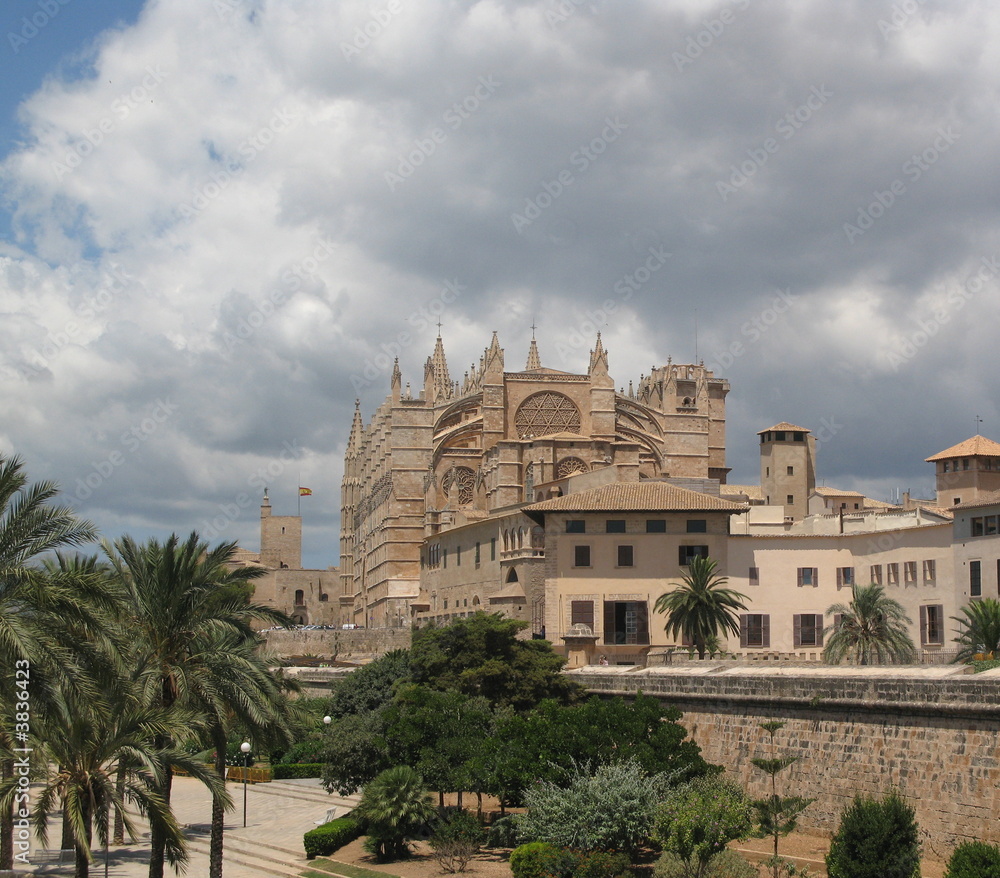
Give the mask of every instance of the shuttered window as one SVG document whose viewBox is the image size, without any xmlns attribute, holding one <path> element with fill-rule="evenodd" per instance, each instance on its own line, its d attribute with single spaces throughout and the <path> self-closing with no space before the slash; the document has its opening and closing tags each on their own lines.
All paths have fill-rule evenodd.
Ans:
<svg viewBox="0 0 1000 878">
<path fill-rule="evenodd" d="M 920 609 L 920 632 L 922 645 L 929 645 L 942 644 L 944 639 L 943 622 L 943 605 L 922 605 Z"/>
<path fill-rule="evenodd" d="M 590 600 L 575 600 L 571 602 L 571 624 L 585 624 L 589 626 L 593 632 L 594 626 L 594 601 Z"/>
<path fill-rule="evenodd" d="M 740 614 L 740 647 L 770 647 L 770 627 L 768 614 Z"/>
<path fill-rule="evenodd" d="M 821 647 L 823 643 L 823 616 L 819 614 L 794 614 L 793 619 L 794 647 Z"/>
</svg>

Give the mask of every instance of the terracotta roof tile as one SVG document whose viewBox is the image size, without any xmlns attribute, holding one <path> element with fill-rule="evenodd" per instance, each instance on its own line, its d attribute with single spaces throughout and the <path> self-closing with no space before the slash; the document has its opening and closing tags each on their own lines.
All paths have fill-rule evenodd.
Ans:
<svg viewBox="0 0 1000 878">
<path fill-rule="evenodd" d="M 927 463 L 956 457 L 973 456 L 983 456 L 1000 457 L 1000 444 L 977 434 L 969 439 L 925 459 Z"/>
<path fill-rule="evenodd" d="M 807 433 L 812 432 L 807 428 L 794 425 L 787 422 L 782 422 L 758 432 L 759 435 L 765 432 L 774 431 L 782 431 L 803 432 Z"/>
<path fill-rule="evenodd" d="M 736 495 L 742 494 L 753 500 L 764 500 L 764 495 L 761 486 L 757 485 L 748 485 L 728 484 L 729 483 L 720 485 L 720 492 L 723 496 Z"/>
<path fill-rule="evenodd" d="M 949 507 L 947 508 L 951 510 L 970 508 L 1000 504 L 1000 490 L 982 494 L 978 500 Z"/>
<path fill-rule="evenodd" d="M 814 492 L 822 496 L 840 496 L 863 497 L 862 493 L 854 491 L 837 489 L 827 486 L 817 486 L 814 490 Z"/>
<path fill-rule="evenodd" d="M 736 513 L 744 511 L 747 505 L 683 488 L 664 482 L 646 481 L 612 484 L 547 500 L 525 507 L 524 511 L 528 513 L 606 511 L 718 511 Z"/>
</svg>

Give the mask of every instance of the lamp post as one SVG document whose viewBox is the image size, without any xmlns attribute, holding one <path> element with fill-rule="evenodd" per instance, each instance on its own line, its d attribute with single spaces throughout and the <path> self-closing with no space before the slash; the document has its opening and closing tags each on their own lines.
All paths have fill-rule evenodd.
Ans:
<svg viewBox="0 0 1000 878">
<path fill-rule="evenodd" d="M 249 742 L 245 741 L 240 745 L 240 749 L 243 755 L 244 771 L 243 775 L 244 787 L 244 793 L 243 802 L 244 806 L 243 823 L 244 829 L 247 825 L 247 791 L 249 767 L 249 762 L 251 746 Z"/>
<path fill-rule="evenodd" d="M 328 726 L 331 724 L 332 720 L 331 716 L 328 715 L 323 717 L 323 721 L 326 726 Z"/>
</svg>

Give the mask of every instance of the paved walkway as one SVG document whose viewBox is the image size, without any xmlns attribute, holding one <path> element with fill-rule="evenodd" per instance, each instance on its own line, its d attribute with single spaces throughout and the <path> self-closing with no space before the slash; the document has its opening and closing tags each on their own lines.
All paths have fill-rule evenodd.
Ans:
<svg viewBox="0 0 1000 878">
<path fill-rule="evenodd" d="M 243 786 L 232 782 L 228 785 L 235 807 L 226 816 L 224 850 L 224 878 L 262 878 L 266 876 L 297 878 L 307 864 L 302 843 L 303 834 L 325 820 L 328 810 L 335 807 L 337 817 L 353 806 L 356 799 L 327 795 L 317 779 L 280 781 L 247 786 L 247 826 L 243 827 Z M 179 822 L 187 827 L 189 860 L 184 874 L 193 878 L 207 878 L 209 870 L 209 848 L 211 809 L 210 795 L 200 783 L 190 778 L 174 778 L 172 803 Z M 145 878 L 148 874 L 149 836 L 146 831 L 137 844 L 110 848 L 107 875 L 111 878 Z M 61 876 L 73 874 L 72 862 L 58 863 L 59 851 L 31 851 L 31 867 L 20 866 L 17 870 L 25 874 Z M 104 851 L 95 851 L 95 861 L 90 874 L 96 878 L 105 875 Z M 50 827 L 49 840 L 58 844 L 58 825 Z M 174 874 L 168 865 L 167 874 Z"/>
</svg>

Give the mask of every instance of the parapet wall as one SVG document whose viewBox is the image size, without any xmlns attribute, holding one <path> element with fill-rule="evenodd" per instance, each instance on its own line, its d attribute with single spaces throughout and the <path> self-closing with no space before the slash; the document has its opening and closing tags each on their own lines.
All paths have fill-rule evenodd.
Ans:
<svg viewBox="0 0 1000 878">
<path fill-rule="evenodd" d="M 263 632 L 269 650 L 282 657 L 312 655 L 339 661 L 366 662 L 395 649 L 408 649 L 411 644 L 411 629 L 335 629 L 319 630 L 283 629 Z"/>
<path fill-rule="evenodd" d="M 782 793 L 816 798 L 800 820 L 802 827 L 834 832 L 842 809 L 857 794 L 880 795 L 895 787 L 915 808 L 926 848 L 945 860 L 956 842 L 970 838 L 1000 842 L 1000 826 L 994 818 L 1000 808 L 1000 762 L 997 751 L 1000 720 L 1000 677 L 994 672 L 971 676 L 954 667 L 901 669 L 874 668 L 854 669 L 806 668 L 782 669 L 730 668 L 716 672 L 676 668 L 630 670 L 588 667 L 568 674 L 596 694 L 632 696 L 641 690 L 683 710 L 683 723 L 710 762 L 721 764 L 754 796 L 766 796 L 765 775 L 751 765 L 751 758 L 772 756 L 768 736 L 758 725 L 767 720 L 784 720 L 787 724 L 775 734 L 775 753 L 800 758 L 778 777 Z"/>
</svg>

